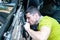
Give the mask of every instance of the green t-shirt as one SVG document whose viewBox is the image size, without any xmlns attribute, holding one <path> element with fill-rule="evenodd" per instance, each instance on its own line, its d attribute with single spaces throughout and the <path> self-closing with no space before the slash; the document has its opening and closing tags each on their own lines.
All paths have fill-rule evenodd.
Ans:
<svg viewBox="0 0 60 40">
<path fill-rule="evenodd" d="M 39 24 L 37 28 L 38 32 L 42 26 L 46 26 L 50 28 L 51 30 L 50 34 L 48 38 L 48 40 L 60 40 L 60 24 L 54 19 L 48 16 L 45 16 L 39 20 Z"/>
</svg>

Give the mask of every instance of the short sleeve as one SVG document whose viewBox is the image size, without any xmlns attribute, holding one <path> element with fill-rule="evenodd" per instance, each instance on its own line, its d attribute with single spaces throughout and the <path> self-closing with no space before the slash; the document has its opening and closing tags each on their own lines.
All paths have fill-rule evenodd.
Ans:
<svg viewBox="0 0 60 40">
<path fill-rule="evenodd" d="M 46 19 L 44 19 L 40 21 L 38 27 L 37 28 L 39 31 L 41 27 L 46 26 L 50 28 L 51 30 L 52 25 L 52 21 L 48 18 Z"/>
</svg>

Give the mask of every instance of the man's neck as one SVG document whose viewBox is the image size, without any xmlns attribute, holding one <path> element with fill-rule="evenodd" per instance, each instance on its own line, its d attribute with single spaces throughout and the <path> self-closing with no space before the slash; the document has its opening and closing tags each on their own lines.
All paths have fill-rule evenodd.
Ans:
<svg viewBox="0 0 60 40">
<path fill-rule="evenodd" d="M 43 16 L 42 15 L 38 17 L 36 24 L 40 23 L 39 22 Z"/>
</svg>

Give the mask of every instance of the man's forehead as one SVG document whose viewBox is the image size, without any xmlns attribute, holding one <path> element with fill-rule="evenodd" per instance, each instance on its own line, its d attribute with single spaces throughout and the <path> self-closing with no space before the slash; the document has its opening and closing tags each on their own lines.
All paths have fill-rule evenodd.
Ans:
<svg viewBox="0 0 60 40">
<path fill-rule="evenodd" d="M 25 14 L 28 15 L 30 15 L 30 13 Z"/>
<path fill-rule="evenodd" d="M 29 13 L 27 13 L 26 16 L 29 17 L 32 15 Z"/>
</svg>

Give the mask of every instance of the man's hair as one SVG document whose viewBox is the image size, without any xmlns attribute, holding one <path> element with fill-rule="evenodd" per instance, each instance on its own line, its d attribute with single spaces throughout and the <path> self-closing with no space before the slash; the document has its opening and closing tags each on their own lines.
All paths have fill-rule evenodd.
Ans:
<svg viewBox="0 0 60 40">
<path fill-rule="evenodd" d="M 34 15 L 36 13 L 40 14 L 38 15 L 41 16 L 41 14 L 37 8 L 32 6 L 30 7 L 26 10 L 26 14 L 29 13 Z"/>
</svg>

